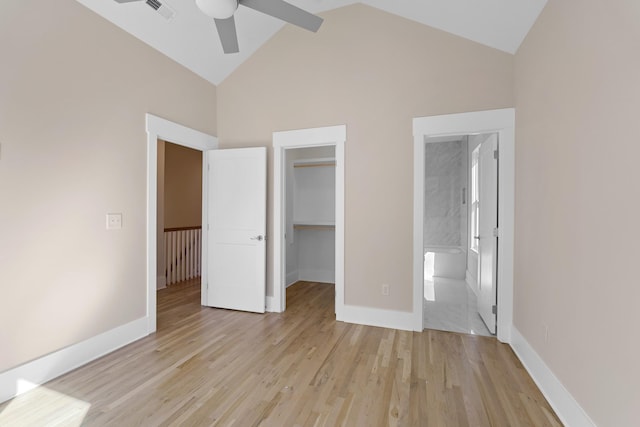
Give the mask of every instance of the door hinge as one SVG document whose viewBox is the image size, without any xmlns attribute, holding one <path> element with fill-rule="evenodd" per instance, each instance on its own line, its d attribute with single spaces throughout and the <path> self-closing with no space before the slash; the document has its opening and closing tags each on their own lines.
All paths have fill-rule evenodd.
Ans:
<svg viewBox="0 0 640 427">
<path fill-rule="evenodd" d="M 492 235 L 493 233 L 493 237 L 499 237 L 499 229 L 497 228 L 493 228 Z"/>
<path fill-rule="evenodd" d="M 492 307 L 492 314 L 497 314 L 497 307 L 498 306 L 494 305 Z"/>
<path fill-rule="evenodd" d="M 498 150 L 494 150 L 493 155 L 495 160 L 498 160 L 499 158 L 499 154 Z"/>
<path fill-rule="evenodd" d="M 210 165 L 211 164 L 207 163 L 207 170 L 210 171 Z"/>
</svg>

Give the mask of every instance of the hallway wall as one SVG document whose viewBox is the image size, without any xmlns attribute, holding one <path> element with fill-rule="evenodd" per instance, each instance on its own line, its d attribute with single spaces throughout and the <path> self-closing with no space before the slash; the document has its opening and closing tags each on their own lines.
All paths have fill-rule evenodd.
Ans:
<svg viewBox="0 0 640 427">
<path fill-rule="evenodd" d="M 171 143 L 165 143 L 164 210 L 164 228 L 171 228 L 201 226 L 202 220 L 202 152 L 197 150 Z"/>
</svg>

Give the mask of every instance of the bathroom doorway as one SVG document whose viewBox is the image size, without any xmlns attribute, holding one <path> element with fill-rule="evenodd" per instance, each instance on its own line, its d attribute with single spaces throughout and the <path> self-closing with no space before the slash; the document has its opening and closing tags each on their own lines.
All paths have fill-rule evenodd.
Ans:
<svg viewBox="0 0 640 427">
<path fill-rule="evenodd" d="M 479 260 L 482 246 L 492 244 L 486 239 L 479 239 L 480 205 L 484 205 L 482 220 L 488 223 L 492 221 L 487 216 L 493 217 L 497 227 L 497 180 L 490 177 L 497 176 L 497 170 L 491 170 L 492 163 L 485 163 L 480 171 L 480 149 L 489 146 L 493 150 L 493 141 L 497 142 L 497 134 L 459 135 L 425 138 L 424 177 L 424 224 L 423 231 L 424 273 L 423 324 L 425 328 L 488 336 L 495 334 L 495 321 L 490 318 L 483 319 L 480 313 L 483 308 L 483 301 L 491 301 L 492 310 L 495 303 L 495 296 L 488 295 L 482 300 L 481 286 L 495 290 L 495 277 L 488 283 L 482 283 Z M 480 204 L 480 174 L 490 175 L 482 181 L 495 182 L 494 186 L 485 186 Z M 491 277 L 496 270 L 491 264 L 486 265 L 487 259 L 485 255 L 483 267 Z M 488 259 L 489 263 L 496 260 L 489 254 Z"/>
<path fill-rule="evenodd" d="M 502 109 L 413 118 L 414 149 L 414 184 L 413 307 L 414 330 L 422 330 L 425 326 L 425 254 L 432 252 L 433 276 L 438 276 L 444 267 L 450 266 L 452 259 L 461 258 L 466 266 L 464 282 L 468 277 L 467 270 L 475 270 L 472 257 L 468 256 L 471 250 L 471 237 L 481 237 L 478 249 L 478 261 L 481 271 L 478 277 L 484 292 L 478 292 L 479 309 L 493 322 L 495 334 L 500 342 L 510 342 L 513 318 L 513 258 L 515 153 L 515 109 Z M 495 220 L 482 222 L 482 214 L 478 219 L 479 234 L 472 236 L 469 191 L 471 183 L 467 183 L 466 196 L 467 233 L 461 234 L 461 244 L 466 234 L 466 246 L 435 250 L 424 249 L 447 245 L 425 245 L 426 150 L 429 143 L 460 141 L 467 136 L 467 162 L 471 162 L 470 156 L 473 152 L 468 145 L 470 137 L 477 137 L 492 134 L 493 141 L 489 144 L 481 144 L 486 148 L 477 154 L 482 161 L 491 160 L 495 167 L 495 176 L 490 180 L 479 180 L 479 186 L 492 186 L 494 201 L 487 204 L 493 206 Z M 433 284 L 435 299 L 438 299 L 438 287 Z M 487 203 L 478 203 L 479 209 L 486 208 Z M 435 258 L 445 258 L 444 264 L 440 262 Z M 484 219 L 492 218 L 484 213 Z M 427 270 L 431 269 L 427 258 Z M 471 163 L 468 170 L 469 177 L 471 172 Z"/>
</svg>

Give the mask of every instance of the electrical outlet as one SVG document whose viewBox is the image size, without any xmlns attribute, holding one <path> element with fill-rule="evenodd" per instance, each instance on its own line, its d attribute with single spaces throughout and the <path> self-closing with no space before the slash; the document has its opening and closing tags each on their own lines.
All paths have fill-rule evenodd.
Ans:
<svg viewBox="0 0 640 427">
<path fill-rule="evenodd" d="M 382 288 L 381 291 L 383 296 L 389 296 L 390 292 L 390 288 L 388 284 L 382 284 Z"/>
<path fill-rule="evenodd" d="M 107 230 L 121 229 L 122 227 L 122 214 L 120 213 L 108 213 L 106 216 L 106 226 Z"/>
</svg>

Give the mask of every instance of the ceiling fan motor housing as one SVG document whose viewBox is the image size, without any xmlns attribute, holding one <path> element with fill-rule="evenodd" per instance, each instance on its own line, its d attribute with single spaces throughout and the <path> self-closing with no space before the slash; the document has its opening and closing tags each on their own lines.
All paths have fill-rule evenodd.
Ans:
<svg viewBox="0 0 640 427">
<path fill-rule="evenodd" d="M 234 14 L 238 7 L 238 0 L 195 0 L 197 6 L 201 9 L 203 13 L 212 18 L 217 19 L 226 19 L 230 18 Z"/>
</svg>

